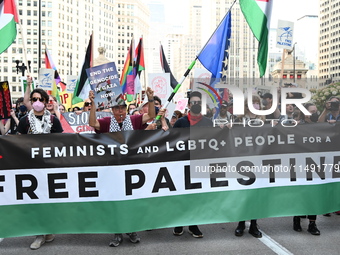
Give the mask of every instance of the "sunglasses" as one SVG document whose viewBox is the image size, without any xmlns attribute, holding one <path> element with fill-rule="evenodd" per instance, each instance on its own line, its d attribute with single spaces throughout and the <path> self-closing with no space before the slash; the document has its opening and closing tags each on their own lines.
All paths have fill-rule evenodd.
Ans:
<svg viewBox="0 0 340 255">
<path fill-rule="evenodd" d="M 193 105 L 197 104 L 201 105 L 202 103 L 202 101 L 190 101 L 190 104 Z"/>
<path fill-rule="evenodd" d="M 91 102 L 85 102 L 84 106 L 90 106 L 91 104 Z"/>
<path fill-rule="evenodd" d="M 44 102 L 44 99 L 42 98 L 37 98 L 33 97 L 32 100 L 34 102 L 38 101 L 39 99 L 40 102 Z"/>
</svg>

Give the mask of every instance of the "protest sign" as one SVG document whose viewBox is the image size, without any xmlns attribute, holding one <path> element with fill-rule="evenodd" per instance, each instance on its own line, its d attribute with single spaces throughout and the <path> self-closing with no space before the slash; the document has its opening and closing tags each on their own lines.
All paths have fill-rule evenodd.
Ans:
<svg viewBox="0 0 340 255">
<path fill-rule="evenodd" d="M 122 93 L 122 91 L 119 80 L 119 76 L 114 62 L 109 63 L 98 66 L 93 67 L 86 69 L 87 74 L 91 88 L 94 92 L 95 96 L 95 103 L 97 108 L 106 109 L 114 106 L 118 104 L 118 100 L 120 100 Z"/>
</svg>

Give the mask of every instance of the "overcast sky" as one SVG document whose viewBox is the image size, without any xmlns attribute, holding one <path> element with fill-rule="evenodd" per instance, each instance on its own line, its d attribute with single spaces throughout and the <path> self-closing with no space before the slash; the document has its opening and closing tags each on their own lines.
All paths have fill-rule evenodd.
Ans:
<svg viewBox="0 0 340 255">
<path fill-rule="evenodd" d="M 276 27 L 278 19 L 291 21 L 294 22 L 299 18 L 305 15 L 318 15 L 319 0 L 272 0 L 273 2 L 272 18 L 271 21 L 272 27 Z M 174 24 L 183 24 L 183 17 L 189 13 L 187 11 L 189 0 L 170 0 L 172 1 L 164 0 L 159 0 L 164 2 L 165 6 L 167 20 Z"/>
<path fill-rule="evenodd" d="M 306 15 L 318 15 L 319 4 L 319 0 L 271 0 L 275 2 L 273 2 L 272 16 L 271 23 L 271 27 L 277 27 L 277 21 L 278 19 L 291 21 L 294 22 L 299 18 Z"/>
</svg>

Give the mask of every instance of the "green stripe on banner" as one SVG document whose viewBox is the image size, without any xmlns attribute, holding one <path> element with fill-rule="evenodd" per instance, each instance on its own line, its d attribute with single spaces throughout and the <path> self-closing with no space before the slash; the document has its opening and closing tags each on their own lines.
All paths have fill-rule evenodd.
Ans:
<svg viewBox="0 0 340 255">
<path fill-rule="evenodd" d="M 41 234 L 90 233 L 125 233 L 143 230 L 179 226 L 183 225 L 219 223 L 262 218 L 301 215 L 317 215 L 340 210 L 340 201 L 338 197 L 340 193 L 340 183 L 327 183 L 329 184 L 279 187 L 233 191 L 216 192 L 162 197 L 125 201 L 107 202 L 89 202 L 50 204 L 0 206 L 1 223 L 0 238 Z"/>
</svg>

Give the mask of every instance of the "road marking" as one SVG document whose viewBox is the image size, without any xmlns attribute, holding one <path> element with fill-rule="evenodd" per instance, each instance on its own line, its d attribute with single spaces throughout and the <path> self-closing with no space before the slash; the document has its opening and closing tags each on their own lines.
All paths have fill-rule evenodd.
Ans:
<svg viewBox="0 0 340 255">
<path fill-rule="evenodd" d="M 0 244 L 4 239 L 5 238 L 0 238 Z"/>
<path fill-rule="evenodd" d="M 292 253 L 284 247 L 278 243 L 266 234 L 261 230 L 262 234 L 262 238 L 259 238 L 259 240 L 273 251 L 277 254 L 280 255 L 293 255 L 293 253 Z"/>
<path fill-rule="evenodd" d="M 264 244 L 274 252 L 279 255 L 295 255 L 292 253 L 284 247 L 270 237 L 261 230 L 262 234 L 262 238 L 258 238 L 258 240 L 262 242 Z M 251 224 L 247 222 L 246 224 L 249 228 L 250 225 Z"/>
</svg>

